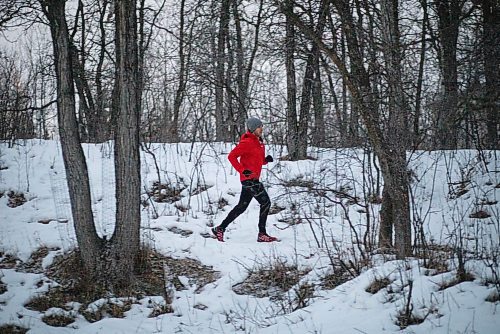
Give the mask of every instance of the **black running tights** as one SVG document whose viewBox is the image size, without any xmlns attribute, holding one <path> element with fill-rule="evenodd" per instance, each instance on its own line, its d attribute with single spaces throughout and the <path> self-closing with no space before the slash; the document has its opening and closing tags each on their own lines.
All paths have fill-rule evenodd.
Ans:
<svg viewBox="0 0 500 334">
<path fill-rule="evenodd" d="M 242 182 L 242 190 L 238 204 L 229 212 L 228 216 L 224 219 L 219 227 L 225 230 L 227 226 L 246 210 L 249 205 L 252 198 L 256 199 L 260 205 L 260 211 L 258 228 L 260 233 L 266 233 L 266 226 L 267 218 L 271 204 L 270 199 L 262 183 L 257 180 L 246 180 Z"/>
</svg>

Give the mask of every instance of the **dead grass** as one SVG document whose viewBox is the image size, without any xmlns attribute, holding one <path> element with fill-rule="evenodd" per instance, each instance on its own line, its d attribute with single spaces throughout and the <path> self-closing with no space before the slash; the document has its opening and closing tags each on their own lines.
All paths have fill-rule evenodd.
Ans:
<svg viewBox="0 0 500 334">
<path fill-rule="evenodd" d="M 158 182 L 154 182 L 152 186 L 151 190 L 148 191 L 148 195 L 156 202 L 161 203 L 173 203 L 181 199 L 181 193 L 185 188 L 178 188 L 172 187 L 167 184 L 162 184 Z"/>
<path fill-rule="evenodd" d="M 173 283 L 177 291 L 178 290 L 184 290 L 188 288 L 183 285 L 177 277 L 182 276 L 188 277 L 190 286 L 196 286 L 195 292 L 197 293 L 201 292 L 204 286 L 215 281 L 220 277 L 220 273 L 213 270 L 212 267 L 206 266 L 199 261 L 187 258 L 183 259 L 177 259 L 169 257 L 164 257 L 165 264 L 168 268 L 172 277 L 174 277 Z"/>
<path fill-rule="evenodd" d="M 387 277 L 377 278 L 377 276 L 365 290 L 367 292 L 373 294 L 375 294 L 381 290 L 385 288 L 390 284 L 391 284 L 391 279 L 390 281 Z"/>
<path fill-rule="evenodd" d="M 109 299 L 98 307 L 92 310 L 86 309 L 80 312 L 85 318 L 88 321 L 92 323 L 102 320 L 104 318 L 125 318 L 125 312 L 129 311 L 134 303 L 136 299 L 130 299 L 123 301 L 114 301 Z"/>
<path fill-rule="evenodd" d="M 0 258 L 1 256 L 0 263 L 0 269 L 12 269 L 16 267 L 21 261 L 16 257 L 10 254 L 0 253 Z"/>
<path fill-rule="evenodd" d="M 24 193 L 19 192 L 9 191 L 7 194 L 8 198 L 9 197 L 8 201 L 7 206 L 13 208 L 20 206 L 26 203 L 27 202 L 27 198 L 26 200 Z"/>
<path fill-rule="evenodd" d="M 50 289 L 47 292 L 34 297 L 27 302 L 24 307 L 28 309 L 40 312 L 44 312 L 53 307 L 65 309 L 66 308 L 66 304 L 72 301 L 74 297 L 74 293 L 72 294 L 68 293 L 68 290 L 60 287 L 55 287 L 57 288 Z"/>
<path fill-rule="evenodd" d="M 423 265 L 429 270 L 425 273 L 432 276 L 442 274 L 450 271 L 448 265 L 448 261 L 451 257 L 454 251 L 448 246 L 444 245 L 440 245 L 431 243 L 426 245 L 425 249 L 421 248 L 417 249 L 417 253 L 419 257 L 423 259 Z"/>
<path fill-rule="evenodd" d="M 335 266 L 334 270 L 328 274 L 324 276 L 321 280 L 321 284 L 324 289 L 330 290 L 335 288 L 354 278 L 352 273 L 350 271 L 339 265 Z"/>
<path fill-rule="evenodd" d="M 74 322 L 76 318 L 67 315 L 60 314 L 56 315 L 42 316 L 42 321 L 48 325 L 54 327 L 64 327 Z"/>
<path fill-rule="evenodd" d="M 233 291 L 238 294 L 243 295 L 252 295 L 256 297 L 271 297 L 277 294 L 285 292 L 289 290 L 298 283 L 301 277 L 307 274 L 309 270 L 299 270 L 296 265 L 289 265 L 286 260 L 274 259 L 269 264 L 257 264 L 256 268 L 245 268 L 248 272 L 248 276 L 244 281 L 233 286 Z"/>
<path fill-rule="evenodd" d="M 448 281 L 445 281 L 440 284 L 439 285 L 439 291 L 441 291 L 459 284 L 463 282 L 472 281 L 476 278 L 470 273 L 466 271 L 462 276 L 461 278 L 457 276 L 456 276 L 452 279 Z"/>
<path fill-rule="evenodd" d="M 48 255 L 50 251 L 56 251 L 60 249 L 56 247 L 49 248 L 44 245 L 33 252 L 30 257 L 26 262 L 20 263 L 16 269 L 19 271 L 29 273 L 43 273 L 44 269 L 42 266 L 43 259 Z"/>
<path fill-rule="evenodd" d="M 0 326 L 0 334 L 24 334 L 28 332 L 29 330 L 30 329 L 26 328 L 11 324 L 5 324 Z"/>
<path fill-rule="evenodd" d="M 396 318 L 396 324 L 401 328 L 399 329 L 404 329 L 412 325 L 417 325 L 423 323 L 425 319 L 417 316 L 412 313 L 413 314 L 407 315 L 402 311 L 400 312 L 399 312 Z"/>
<path fill-rule="evenodd" d="M 314 296 L 314 285 L 307 282 L 298 283 L 310 270 L 299 270 L 296 265 L 289 264 L 284 260 L 277 258 L 273 258 L 267 263 L 256 263 L 255 268 L 245 268 L 248 272 L 248 276 L 244 281 L 234 285 L 232 290 L 236 293 L 242 295 L 251 295 L 260 298 L 269 297 L 272 302 L 280 308 L 280 313 L 287 314 L 301 308 L 308 306 L 310 301 Z"/>
</svg>

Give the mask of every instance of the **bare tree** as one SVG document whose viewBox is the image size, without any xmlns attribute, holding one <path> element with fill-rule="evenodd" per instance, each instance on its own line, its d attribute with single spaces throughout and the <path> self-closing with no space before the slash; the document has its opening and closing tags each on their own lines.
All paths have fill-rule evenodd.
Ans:
<svg viewBox="0 0 500 334">
<path fill-rule="evenodd" d="M 436 139 L 440 148 L 450 149 L 457 148 L 458 132 L 457 126 L 459 117 L 458 112 L 458 83 L 457 60 L 457 44 L 458 40 L 460 19 L 462 8 L 464 1 L 446 0 L 438 0 L 433 3 L 438 16 L 438 39 L 440 48 L 439 52 L 440 66 L 442 74 L 442 102 L 437 114 L 436 126 L 437 134 Z"/>
<path fill-rule="evenodd" d="M 375 152 L 380 162 L 385 187 L 393 192 L 382 205 L 382 211 L 387 210 L 382 216 L 388 220 L 384 224 L 395 227 L 395 242 L 394 246 L 398 257 L 403 258 L 411 254 L 411 228 L 408 189 L 408 174 L 406 168 L 405 147 L 385 136 L 378 118 L 378 104 L 371 85 L 369 74 L 365 68 L 363 56 L 349 1 L 345 0 L 332 1 L 340 19 L 346 38 L 351 66 L 351 72 L 347 68 L 347 64 L 342 62 L 336 51 L 326 45 L 321 36 L 319 36 L 311 29 L 295 14 L 291 11 L 289 6 L 281 5 L 280 8 L 290 21 L 317 44 L 320 49 L 329 57 L 346 80 L 350 92 L 364 122 L 368 136 Z M 398 132 L 393 137 L 402 138 L 402 129 L 394 129 Z"/>
<path fill-rule="evenodd" d="M 500 116 L 499 103 L 500 98 L 499 85 L 500 55 L 500 5 L 498 1 L 492 0 L 482 0 L 481 4 L 483 23 L 483 30 L 482 47 L 484 62 L 484 71 L 486 88 L 484 93 L 485 97 L 485 101 L 487 125 L 487 134 L 486 147 L 490 149 L 499 149 Z"/>
<path fill-rule="evenodd" d="M 65 16 L 65 0 L 49 0 L 40 2 L 43 11 L 49 22 L 52 38 L 57 86 L 57 110 L 59 131 L 69 193 L 75 231 L 84 267 L 88 270 L 91 276 L 98 277 L 98 264 L 100 257 L 100 249 L 104 243 L 99 238 L 96 231 L 91 206 L 91 200 L 89 180 L 86 162 L 79 138 L 74 91 L 74 86 L 70 46 L 70 38 Z"/>
<path fill-rule="evenodd" d="M 100 238 L 97 234 L 94 223 L 92 211 L 89 181 L 86 162 L 81 145 L 76 115 L 75 92 L 70 37 L 65 14 L 65 0 L 39 0 L 43 11 L 49 22 L 53 44 L 57 86 L 57 98 L 59 130 L 76 235 L 81 258 L 85 269 L 91 278 L 111 290 L 125 286 L 131 283 L 139 249 L 140 205 L 139 120 L 140 102 L 139 97 L 138 70 L 136 1 L 122 1 L 115 3 L 116 29 L 116 69 L 114 106 L 115 134 L 115 168 L 117 204 L 116 213 L 116 227 L 110 240 Z"/>
</svg>

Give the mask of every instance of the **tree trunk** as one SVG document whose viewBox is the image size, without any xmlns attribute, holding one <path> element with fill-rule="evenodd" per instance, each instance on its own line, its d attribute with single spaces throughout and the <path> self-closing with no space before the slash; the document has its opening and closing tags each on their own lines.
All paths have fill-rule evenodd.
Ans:
<svg viewBox="0 0 500 334">
<path fill-rule="evenodd" d="M 486 147 L 489 149 L 500 149 L 499 139 L 500 111 L 498 106 L 500 97 L 499 88 L 500 46 L 500 5 L 498 1 L 494 0 L 482 0 L 483 22 L 483 41 L 482 46 L 484 61 L 485 85 L 486 83 L 485 98 L 487 125 L 487 130 Z"/>
<path fill-rule="evenodd" d="M 423 15 L 422 25 L 420 55 L 417 83 L 415 101 L 415 111 L 413 121 L 413 133 L 412 137 L 413 141 L 413 148 L 417 149 L 421 141 L 420 134 L 420 118 L 421 112 L 422 92 L 424 69 L 426 50 L 426 40 L 428 17 L 428 9 L 427 0 L 421 0 Z"/>
<path fill-rule="evenodd" d="M 381 9 L 383 51 L 385 56 L 388 79 L 389 106 L 389 117 L 386 138 L 389 150 L 387 157 L 388 170 L 384 176 L 384 187 L 388 187 L 388 191 L 383 191 L 390 196 L 390 215 L 385 217 L 381 216 L 380 240 L 384 244 L 389 236 L 381 235 L 390 229 L 383 224 L 393 224 L 395 233 L 395 248 L 400 251 L 411 246 L 411 232 L 408 187 L 409 183 L 406 168 L 406 149 L 409 143 L 407 121 L 410 116 L 410 112 L 405 97 L 402 81 L 401 49 L 400 45 L 399 16 L 398 0 L 381 0 Z M 411 251 L 410 247 L 405 253 Z"/>
<path fill-rule="evenodd" d="M 294 58 L 295 48 L 295 29 L 293 24 L 287 15 L 286 20 L 285 56 L 286 61 L 287 95 L 287 146 L 289 158 L 291 160 L 297 160 L 298 140 L 297 116 L 296 99 L 297 90 L 296 83 Z M 293 13 L 293 5 L 291 1 L 286 0 L 285 5 L 289 11 Z"/>
<path fill-rule="evenodd" d="M 312 92 L 313 96 L 314 124 L 314 130 L 312 138 L 312 144 L 317 147 L 323 147 L 326 145 L 325 140 L 325 125 L 324 112 L 323 91 L 321 78 L 320 61 L 320 55 L 319 48 L 315 46 L 313 50 L 314 62 L 314 76 Z M 333 90 L 331 95 L 335 96 L 335 92 Z M 334 110 L 338 111 L 338 107 Z"/>
<path fill-rule="evenodd" d="M 116 102 L 114 109 L 116 117 L 115 146 L 114 152 L 115 156 L 116 203 L 116 224 L 114 233 L 111 240 L 110 262 L 108 275 L 112 275 L 114 285 L 128 285 L 133 275 L 134 268 L 140 245 L 140 188 L 141 184 L 140 173 L 139 138 L 140 97 L 138 52 L 136 4 L 136 0 L 123 0 L 115 3 L 116 31 L 116 64 L 115 82 Z"/>
<path fill-rule="evenodd" d="M 87 167 L 79 137 L 74 95 L 75 91 L 72 70 L 72 65 L 70 47 L 70 39 L 65 18 L 65 0 L 51 0 L 49 1 L 40 1 L 43 10 L 49 21 L 53 45 L 57 87 L 58 124 L 63 158 L 64 162 L 76 237 L 85 270 L 92 277 L 98 277 L 98 262 L 102 243 L 97 234 L 95 228 L 91 204 L 90 188 Z"/>
<path fill-rule="evenodd" d="M 169 128 L 169 136 L 171 142 L 178 142 L 179 140 L 178 124 L 180 111 L 184 97 L 186 85 L 186 76 L 187 78 L 186 67 L 185 42 L 184 22 L 185 0 L 181 0 L 179 17 L 180 21 L 179 26 L 179 49 L 178 53 L 179 57 L 179 69 L 178 78 L 179 82 L 177 88 L 174 100 L 173 111 L 173 116 L 170 121 Z"/>
<path fill-rule="evenodd" d="M 352 72 L 348 72 L 346 64 L 342 62 L 337 54 L 322 41 L 321 37 L 304 24 L 288 7 L 280 6 L 281 11 L 285 13 L 288 19 L 317 44 L 320 49 L 327 54 L 345 78 L 348 87 L 353 97 L 354 103 L 358 107 L 375 153 L 379 159 L 385 186 L 390 190 L 395 192 L 389 203 L 392 216 L 383 218 L 390 219 L 389 223 L 395 227 L 395 250 L 398 258 L 404 258 L 411 255 L 411 229 L 408 188 L 408 175 L 406 171 L 406 161 L 404 148 L 393 147 L 394 143 L 384 138 L 378 119 L 378 108 L 377 99 L 371 87 L 369 74 L 364 67 L 364 61 L 349 4 L 348 0 L 336 0 L 332 1 L 341 19 L 342 27 L 346 37 Z"/>
<path fill-rule="evenodd" d="M 457 60 L 457 45 L 459 29 L 459 22 L 461 9 L 459 1 L 453 0 L 436 0 L 435 5 L 437 10 L 438 18 L 439 40 L 441 48 L 440 56 L 441 62 L 440 61 L 442 76 L 443 96 L 441 106 L 438 110 L 437 119 L 437 138 L 439 147 L 443 149 L 453 149 L 457 148 L 458 142 L 458 83 Z"/>
<path fill-rule="evenodd" d="M 228 33 L 230 2 L 229 0 L 222 0 L 220 7 L 220 14 L 219 29 L 217 35 L 216 65 L 215 74 L 215 107 L 216 129 L 216 141 L 224 141 L 227 137 L 227 118 L 224 111 L 224 86 L 226 81 L 225 78 L 225 64 L 226 60 L 225 45 Z M 215 1 L 214 4 L 219 2 Z"/>
</svg>

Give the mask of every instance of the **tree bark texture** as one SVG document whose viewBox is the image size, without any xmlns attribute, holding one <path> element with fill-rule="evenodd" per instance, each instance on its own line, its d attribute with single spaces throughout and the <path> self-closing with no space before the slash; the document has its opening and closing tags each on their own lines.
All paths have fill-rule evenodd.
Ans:
<svg viewBox="0 0 500 334">
<path fill-rule="evenodd" d="M 297 154 L 299 135 L 297 125 L 297 114 L 296 97 L 297 93 L 295 64 L 294 63 L 295 59 L 294 55 L 295 51 L 295 28 L 288 15 L 286 21 L 285 55 L 285 59 L 287 92 L 287 111 L 286 115 L 287 121 L 287 146 L 289 158 L 291 160 L 298 160 Z M 293 5 L 291 1 L 287 0 L 285 5 L 289 11 L 293 13 Z"/>
<path fill-rule="evenodd" d="M 110 265 L 108 274 L 112 274 L 114 284 L 127 285 L 132 277 L 136 258 L 138 254 L 140 245 L 140 188 L 141 184 L 140 170 L 139 135 L 140 99 L 139 72 L 137 34 L 136 0 L 123 0 L 115 3 L 116 33 L 115 39 L 116 47 L 116 76 L 115 80 L 116 104 L 114 110 L 116 115 L 115 148 L 116 214 L 116 224 L 114 233 L 111 240 Z"/>
<path fill-rule="evenodd" d="M 484 69 L 486 85 L 485 94 L 485 100 L 487 124 L 487 131 L 486 148 L 491 149 L 500 149 L 499 129 L 500 123 L 500 84 L 499 80 L 500 64 L 500 3 L 496 0 L 482 0 L 483 22 L 483 41 L 482 45 L 484 61 Z"/>
<path fill-rule="evenodd" d="M 225 78 L 226 48 L 226 42 L 228 34 L 230 4 L 230 0 L 222 0 L 220 6 L 220 14 L 219 29 L 217 35 L 216 64 L 215 73 L 215 107 L 216 129 L 216 141 L 222 141 L 226 140 L 228 132 L 227 117 L 224 106 L 224 87 L 226 82 Z M 214 1 L 214 5 L 220 2 Z"/>
<path fill-rule="evenodd" d="M 435 4 L 438 16 L 438 21 L 439 39 L 441 50 L 440 54 L 442 78 L 443 96 L 441 106 L 438 110 L 437 115 L 437 138 L 439 147 L 443 149 L 453 149 L 457 148 L 458 142 L 458 124 L 459 120 L 458 109 L 458 83 L 457 60 L 457 47 L 461 6 L 460 1 L 452 0 L 436 0 Z"/>
<path fill-rule="evenodd" d="M 40 1 L 43 10 L 49 21 L 54 51 L 54 61 L 56 74 L 57 90 L 58 125 L 66 176 L 70 199 L 75 232 L 84 267 L 91 277 L 96 277 L 98 273 L 98 265 L 101 242 L 96 233 L 91 205 L 90 188 L 87 167 L 79 136 L 75 105 L 74 88 L 70 47 L 70 38 L 65 17 L 65 0 L 51 0 L 49 1 Z"/>
</svg>

